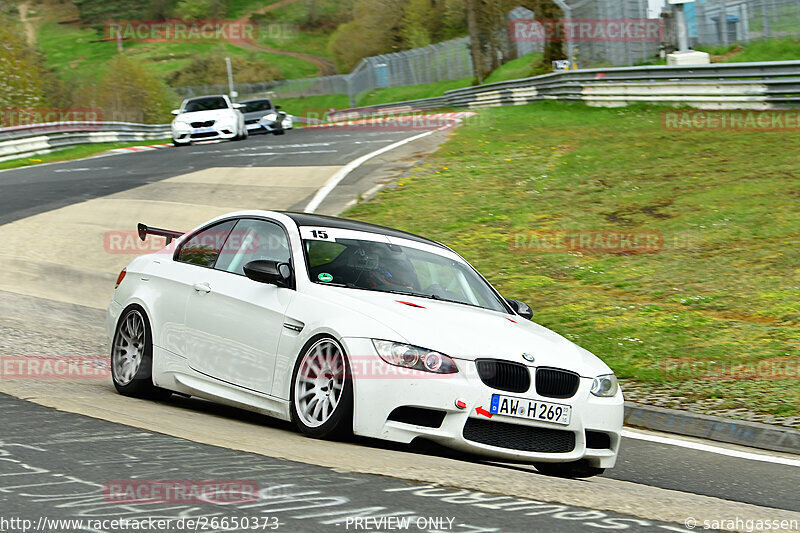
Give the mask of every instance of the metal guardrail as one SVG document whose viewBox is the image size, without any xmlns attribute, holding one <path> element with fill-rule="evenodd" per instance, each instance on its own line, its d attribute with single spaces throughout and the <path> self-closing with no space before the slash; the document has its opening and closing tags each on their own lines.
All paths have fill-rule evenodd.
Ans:
<svg viewBox="0 0 800 533">
<path fill-rule="evenodd" d="M 582 101 L 592 106 L 616 107 L 638 102 L 665 105 L 680 105 L 706 109 L 752 109 L 759 110 L 800 107 L 800 61 L 716 64 L 695 66 L 647 66 L 569 71 L 448 91 L 443 96 L 343 110 L 331 116 L 331 120 L 352 119 L 376 114 L 399 113 L 448 107 L 474 108 L 524 104 L 544 100 Z M 98 123 L 75 123 L 41 124 L 0 130 L 0 161 L 37 153 L 45 153 L 61 147 L 96 142 L 134 141 L 169 137 L 170 125 L 153 125 L 118 122 Z"/>
<path fill-rule="evenodd" d="M 37 124 L 0 129 L 0 162 L 13 159 L 45 154 L 65 147 L 94 143 L 121 142 L 133 142 L 147 140 L 168 138 L 171 133 L 169 124 L 158 125 L 121 122 L 66 122 L 56 123 Z"/>
<path fill-rule="evenodd" d="M 390 108 L 404 105 L 418 109 L 429 109 L 435 107 L 461 107 L 474 108 L 524 104 L 544 100 L 582 101 L 593 106 L 620 106 L 640 102 L 663 105 L 682 105 L 705 109 L 768 109 L 800 106 L 800 60 L 775 62 L 718 64 L 676 67 L 672 66 L 652 66 L 593 69 L 562 72 L 447 91 L 443 97 L 351 109 L 342 112 L 354 116 L 385 112 Z"/>
</svg>

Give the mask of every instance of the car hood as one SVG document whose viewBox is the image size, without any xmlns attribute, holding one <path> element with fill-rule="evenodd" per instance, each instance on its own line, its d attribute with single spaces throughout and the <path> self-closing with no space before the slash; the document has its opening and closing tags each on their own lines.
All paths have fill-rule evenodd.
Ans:
<svg viewBox="0 0 800 533">
<path fill-rule="evenodd" d="M 257 111 L 244 113 L 245 120 L 259 119 L 271 113 L 277 113 L 277 111 L 271 110 L 266 111 Z"/>
<path fill-rule="evenodd" d="M 178 116 L 175 120 L 181 120 L 187 122 L 202 122 L 210 120 L 216 120 L 229 119 L 234 113 L 234 111 L 230 109 L 224 109 L 220 110 L 212 110 L 183 113 Z"/>
<path fill-rule="evenodd" d="M 327 288 L 337 292 L 334 301 L 347 308 L 357 310 L 400 334 L 403 339 L 384 339 L 404 342 L 443 353 L 458 359 L 473 360 L 483 358 L 501 359 L 529 365 L 521 355 L 528 354 L 534 357 L 533 365 L 567 369 L 588 377 L 611 373 L 609 367 L 594 355 L 549 329 L 521 317 L 464 305 L 402 295 L 335 287 Z"/>
</svg>

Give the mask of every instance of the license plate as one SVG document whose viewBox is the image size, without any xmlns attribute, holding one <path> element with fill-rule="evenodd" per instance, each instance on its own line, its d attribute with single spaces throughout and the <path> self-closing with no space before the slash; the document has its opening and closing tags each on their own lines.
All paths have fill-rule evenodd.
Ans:
<svg viewBox="0 0 800 533">
<path fill-rule="evenodd" d="M 201 128 L 195 128 L 193 131 L 194 134 L 208 133 L 214 131 L 214 128 L 210 127 L 205 127 Z"/>
<path fill-rule="evenodd" d="M 507 416 L 563 425 L 569 425 L 571 416 L 571 407 L 567 405 L 555 404 L 553 403 L 494 394 L 492 397 L 490 412 L 495 415 Z"/>
</svg>

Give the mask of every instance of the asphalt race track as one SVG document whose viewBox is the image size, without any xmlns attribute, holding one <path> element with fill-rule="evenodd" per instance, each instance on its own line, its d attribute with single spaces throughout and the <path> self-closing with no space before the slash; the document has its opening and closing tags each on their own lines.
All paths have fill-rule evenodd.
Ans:
<svg viewBox="0 0 800 533">
<path fill-rule="evenodd" d="M 302 438 L 290 425 L 195 399 L 176 398 L 160 403 L 118 397 L 109 380 L 0 380 L 0 409 L 4 418 L 0 436 L 0 531 L 21 531 L 3 519 L 59 519 L 231 517 L 273 517 L 280 532 L 390 531 L 389 522 L 355 522 L 356 517 L 411 519 L 410 531 L 510 532 L 551 531 L 689 531 L 686 522 L 703 531 L 703 520 L 742 520 L 730 530 L 747 531 L 746 520 L 800 519 L 800 499 L 797 495 L 800 460 L 788 455 L 762 453 L 762 461 L 737 457 L 738 447 L 717 444 L 726 454 L 692 450 L 689 438 L 670 445 L 648 441 L 645 431 L 624 440 L 617 467 L 591 480 L 565 480 L 541 476 L 532 467 L 491 463 L 442 451 L 389 445 L 374 441 L 324 442 Z M 250 208 L 302 210 L 321 187 L 348 162 L 419 133 L 330 128 L 293 130 L 283 137 L 256 136 L 244 141 L 120 154 L 0 172 L 0 355 L 66 355 L 107 356 L 102 317 L 118 270 L 140 251 L 109 248 L 109 233 L 132 231 L 137 221 L 185 230 L 220 213 Z M 109 502 L 104 496 L 104 485 L 114 480 L 209 479 L 254 481 L 263 495 L 257 503 L 219 504 L 138 504 Z M 338 213 L 354 200 L 407 170 L 417 158 L 434 149 L 447 135 L 440 132 L 374 159 L 346 178 L 324 202 L 319 212 Z M 87 524 L 43 528 L 53 531 L 110 531 L 123 529 Z"/>
</svg>

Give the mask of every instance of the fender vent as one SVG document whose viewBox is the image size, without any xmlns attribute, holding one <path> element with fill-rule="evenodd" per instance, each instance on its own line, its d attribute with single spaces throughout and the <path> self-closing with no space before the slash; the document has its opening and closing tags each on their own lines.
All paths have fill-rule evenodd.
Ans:
<svg viewBox="0 0 800 533">
<path fill-rule="evenodd" d="M 611 449 L 611 440 L 609 434 L 602 432 L 587 430 L 585 434 L 586 438 L 586 448 L 593 449 Z"/>
<path fill-rule="evenodd" d="M 425 427 L 434 428 L 439 428 L 443 423 L 446 413 L 442 411 L 435 410 L 417 407 L 405 406 L 397 408 L 389 415 L 388 420 Z"/>
</svg>

